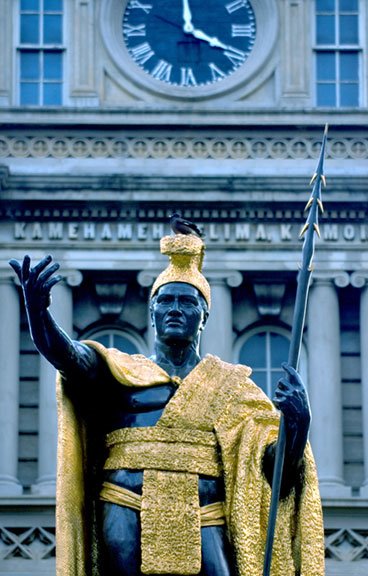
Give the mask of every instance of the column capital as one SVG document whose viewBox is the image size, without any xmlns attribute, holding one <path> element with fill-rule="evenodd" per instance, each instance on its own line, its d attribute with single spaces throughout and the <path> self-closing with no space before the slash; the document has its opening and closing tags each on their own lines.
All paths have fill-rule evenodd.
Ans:
<svg viewBox="0 0 368 576">
<path fill-rule="evenodd" d="M 368 270 L 366 271 L 362 270 L 364 271 L 357 271 L 352 273 L 350 277 L 350 281 L 352 286 L 355 288 L 362 288 L 366 286 L 368 282 Z"/>
<path fill-rule="evenodd" d="M 230 287 L 234 288 L 240 286 L 243 280 L 242 274 L 237 270 L 217 270 L 205 269 L 204 275 L 210 284 L 210 285 L 219 284 L 225 284 Z"/>
<path fill-rule="evenodd" d="M 140 286 L 147 288 L 151 287 L 158 276 L 162 270 L 162 268 L 158 269 L 149 269 L 140 271 L 137 276 L 137 280 Z"/>
<path fill-rule="evenodd" d="M 333 284 L 339 288 L 343 288 L 347 287 L 350 283 L 350 276 L 347 272 L 343 271 L 320 271 L 318 270 L 312 273 L 312 281 L 311 281 L 313 285 L 329 285 Z"/>
<path fill-rule="evenodd" d="M 65 280 L 65 283 L 70 287 L 76 287 L 80 285 L 82 283 L 83 279 L 83 275 L 81 271 L 77 269 L 69 269 L 64 272 L 62 272 L 62 274 Z"/>
<path fill-rule="evenodd" d="M 237 270 L 216 270 L 206 269 L 203 274 L 210 284 L 226 284 L 230 287 L 239 287 L 243 280 L 243 275 Z M 140 271 L 137 276 L 138 283 L 143 287 L 150 287 L 163 269 L 159 269 L 149 269 Z"/>
<path fill-rule="evenodd" d="M 83 275 L 81 271 L 76 269 L 69 269 L 65 271 L 61 270 L 61 275 L 62 275 L 66 284 L 71 287 L 75 287 L 80 285 L 83 279 Z M 18 278 L 14 271 L 9 266 L 9 270 L 7 269 L 0 269 L 0 283 L 13 283 L 18 286 L 21 286 Z"/>
<path fill-rule="evenodd" d="M 9 270 L 5 269 L 0 269 L 0 283 L 3 284 L 7 284 L 20 285 L 18 278 L 13 270 L 12 270 L 9 265 Z"/>
</svg>

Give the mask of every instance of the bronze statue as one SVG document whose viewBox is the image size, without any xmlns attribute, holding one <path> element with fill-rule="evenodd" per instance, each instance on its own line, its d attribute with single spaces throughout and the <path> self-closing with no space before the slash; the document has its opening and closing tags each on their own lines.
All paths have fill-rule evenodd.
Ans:
<svg viewBox="0 0 368 576">
<path fill-rule="evenodd" d="M 37 349 L 59 370 L 58 387 L 59 425 L 57 514 L 57 576 L 137 576 L 144 574 L 166 574 L 216 576 L 261 576 L 279 414 L 265 394 L 249 379 L 249 367 L 229 364 L 210 354 L 201 360 L 199 353 L 200 335 L 205 326 L 210 306 L 210 287 L 201 272 L 204 244 L 198 236 L 180 234 L 161 239 L 161 251 L 170 257 L 170 266 L 157 278 L 151 293 L 150 308 L 155 334 L 154 356 L 129 355 L 91 341 L 75 342 L 57 326 L 49 311 L 51 288 L 63 278 L 49 255 L 33 267 L 27 255 L 21 263 L 14 260 L 10 262 L 22 285 L 31 334 Z M 324 548 L 321 510 L 315 468 L 307 440 L 310 421 L 310 412 L 307 393 L 298 373 L 290 366 L 282 365 L 289 377 L 279 380 L 274 402 L 284 415 L 286 434 L 285 466 L 282 481 L 280 510 L 274 545 L 273 576 L 322 576 Z"/>
</svg>

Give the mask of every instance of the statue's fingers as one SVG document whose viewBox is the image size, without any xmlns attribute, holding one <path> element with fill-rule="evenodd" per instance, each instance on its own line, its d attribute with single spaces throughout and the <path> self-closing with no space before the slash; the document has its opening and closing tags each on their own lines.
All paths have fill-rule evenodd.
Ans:
<svg viewBox="0 0 368 576">
<path fill-rule="evenodd" d="M 298 377 L 298 373 L 293 366 L 285 362 L 283 362 L 281 366 L 286 373 L 293 377 Z"/>
<path fill-rule="evenodd" d="M 29 279 L 30 267 L 31 260 L 29 255 L 25 255 L 22 265 L 22 275 L 21 282 L 24 282 L 28 280 Z"/>
<path fill-rule="evenodd" d="M 273 401 L 277 403 L 277 404 L 282 403 L 282 402 L 285 398 L 283 392 L 276 390 L 274 396 Z"/>
<path fill-rule="evenodd" d="M 47 255 L 31 269 L 30 274 L 31 278 L 37 277 L 50 263 L 52 259 L 51 255 Z"/>
<path fill-rule="evenodd" d="M 287 379 L 286 378 L 282 378 L 278 381 L 277 388 L 279 390 L 287 390 L 289 387 L 289 383 Z"/>
<path fill-rule="evenodd" d="M 279 409 L 280 405 L 281 404 L 283 403 L 279 401 L 281 400 L 275 395 L 272 400 L 274 405 Z"/>
<path fill-rule="evenodd" d="M 54 264 L 41 273 L 40 272 L 39 279 L 42 282 L 44 282 L 50 278 L 50 276 L 60 268 L 60 264 L 56 263 L 54 263 Z"/>
<path fill-rule="evenodd" d="M 290 384 L 295 387 L 299 387 L 304 384 L 302 383 L 300 375 L 296 369 L 292 366 L 286 363 L 282 363 L 282 367 L 284 371 L 285 371 L 287 375 L 287 379 Z"/>
<path fill-rule="evenodd" d="M 50 292 L 54 285 L 65 279 L 64 278 L 62 275 L 57 275 L 52 278 L 46 281 L 43 287 L 44 292 Z"/>
<path fill-rule="evenodd" d="M 299 392 L 299 387 L 297 386 L 298 382 L 293 380 L 291 381 L 284 379 L 281 381 L 282 385 L 277 387 L 280 389 L 284 392 L 285 395 L 289 395 L 296 394 Z"/>
<path fill-rule="evenodd" d="M 21 265 L 18 260 L 12 259 L 8 262 L 16 274 L 19 280 L 20 281 L 21 281 L 22 273 L 22 269 Z"/>
</svg>

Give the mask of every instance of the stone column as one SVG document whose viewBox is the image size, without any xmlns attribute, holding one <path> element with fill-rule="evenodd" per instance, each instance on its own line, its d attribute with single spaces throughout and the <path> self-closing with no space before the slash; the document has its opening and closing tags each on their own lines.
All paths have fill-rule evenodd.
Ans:
<svg viewBox="0 0 368 576">
<path fill-rule="evenodd" d="M 11 275 L 5 272 L 0 275 L 0 306 L 1 310 L 0 333 L 0 375 L 0 460 L 0 496 L 14 496 L 22 493 L 22 487 L 17 479 L 18 453 L 19 399 L 19 360 L 20 322 L 19 297 Z"/>
<path fill-rule="evenodd" d="M 74 0 L 73 4 L 73 8 L 70 12 L 68 23 L 69 29 L 74 31 L 74 38 L 71 44 L 72 72 L 70 86 L 71 97 L 73 105 L 80 106 L 99 106 L 99 101 L 96 89 L 96 75 L 95 56 L 96 52 L 95 21 L 95 9 L 96 3 L 91 0 Z"/>
<path fill-rule="evenodd" d="M 201 341 L 201 351 L 202 355 L 209 353 L 219 356 L 223 360 L 229 362 L 233 362 L 233 347 L 232 312 L 231 287 L 235 287 L 240 285 L 242 281 L 242 276 L 238 271 L 227 272 L 206 272 L 205 275 L 211 286 L 211 307 L 208 321 L 203 333 Z"/>
<path fill-rule="evenodd" d="M 364 478 L 360 493 L 361 497 L 368 498 L 368 282 L 368 274 L 358 273 L 352 273 L 351 281 L 352 285 L 357 288 L 361 288 L 360 307 L 360 347 L 361 369 L 362 403 L 363 444 L 364 464 Z"/>
<path fill-rule="evenodd" d="M 47 360 L 41 357 L 40 364 L 39 403 L 39 434 L 38 457 L 38 477 L 36 482 L 32 487 L 32 493 L 47 496 L 54 496 L 56 484 L 56 459 L 57 437 L 57 417 L 55 388 L 56 370 Z M 82 276 L 79 271 L 67 273 L 66 281 L 55 286 L 52 290 L 52 302 L 50 311 L 58 325 L 71 337 L 73 333 L 73 306 L 71 286 L 76 286 L 81 282 Z"/>
<path fill-rule="evenodd" d="M 161 270 L 143 270 L 137 274 L 137 279 L 138 283 L 143 287 L 148 289 L 147 314 L 147 321 L 146 340 L 148 355 L 152 355 L 154 351 L 155 334 L 152 326 L 150 313 L 149 308 L 149 299 L 150 289 Z"/>
<path fill-rule="evenodd" d="M 10 0 L 4 0 L 1 2 L 0 17 L 0 106 L 8 106 L 12 104 L 11 100 L 12 88 L 12 72 L 13 64 L 14 28 L 13 15 L 16 13 L 14 9 L 14 3 Z"/>
<path fill-rule="evenodd" d="M 280 5 L 281 23 L 280 45 L 282 53 L 282 57 L 280 69 L 282 100 L 284 104 L 291 106 L 307 104 L 309 100 L 308 88 L 309 86 L 310 68 L 308 60 L 304 55 L 307 53 L 310 40 L 308 32 L 310 28 L 308 24 L 310 17 L 310 8 L 309 3 L 302 0 L 284 0 Z"/>
<path fill-rule="evenodd" d="M 321 493 L 322 497 L 346 497 L 350 495 L 350 488 L 344 486 L 343 475 L 343 438 L 342 415 L 341 373 L 340 364 L 340 321 L 338 295 L 334 284 L 331 278 L 314 277 L 310 292 L 308 310 L 308 352 L 309 374 L 309 389 L 312 413 L 311 440 L 317 466 Z"/>
</svg>

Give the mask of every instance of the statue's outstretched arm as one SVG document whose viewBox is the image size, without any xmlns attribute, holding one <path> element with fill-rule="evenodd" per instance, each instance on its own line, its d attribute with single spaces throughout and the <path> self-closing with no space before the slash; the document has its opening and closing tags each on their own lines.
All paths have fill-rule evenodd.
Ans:
<svg viewBox="0 0 368 576">
<path fill-rule="evenodd" d="M 302 467 L 304 451 L 308 438 L 309 429 L 311 420 L 311 414 L 307 392 L 299 374 L 294 368 L 285 363 L 282 366 L 287 373 L 288 377 L 281 378 L 278 383 L 273 401 L 275 405 L 282 411 L 284 417 L 286 436 L 285 458 L 281 488 L 281 496 L 287 495 L 291 489 L 298 481 L 302 472 Z M 275 456 L 275 444 L 267 447 L 263 462 L 265 475 L 271 486 Z"/>
<path fill-rule="evenodd" d="M 51 264 L 52 256 L 47 256 L 32 268 L 30 256 L 25 256 L 22 264 L 13 258 L 9 263 L 17 275 L 22 287 L 29 326 L 32 339 L 39 352 L 56 368 L 65 373 L 88 374 L 90 379 L 97 373 L 99 362 L 96 352 L 87 346 L 70 338 L 57 324 L 48 309 L 51 302 L 51 288 L 63 279 L 62 275 L 54 273 L 60 268 L 58 263 Z"/>
</svg>

